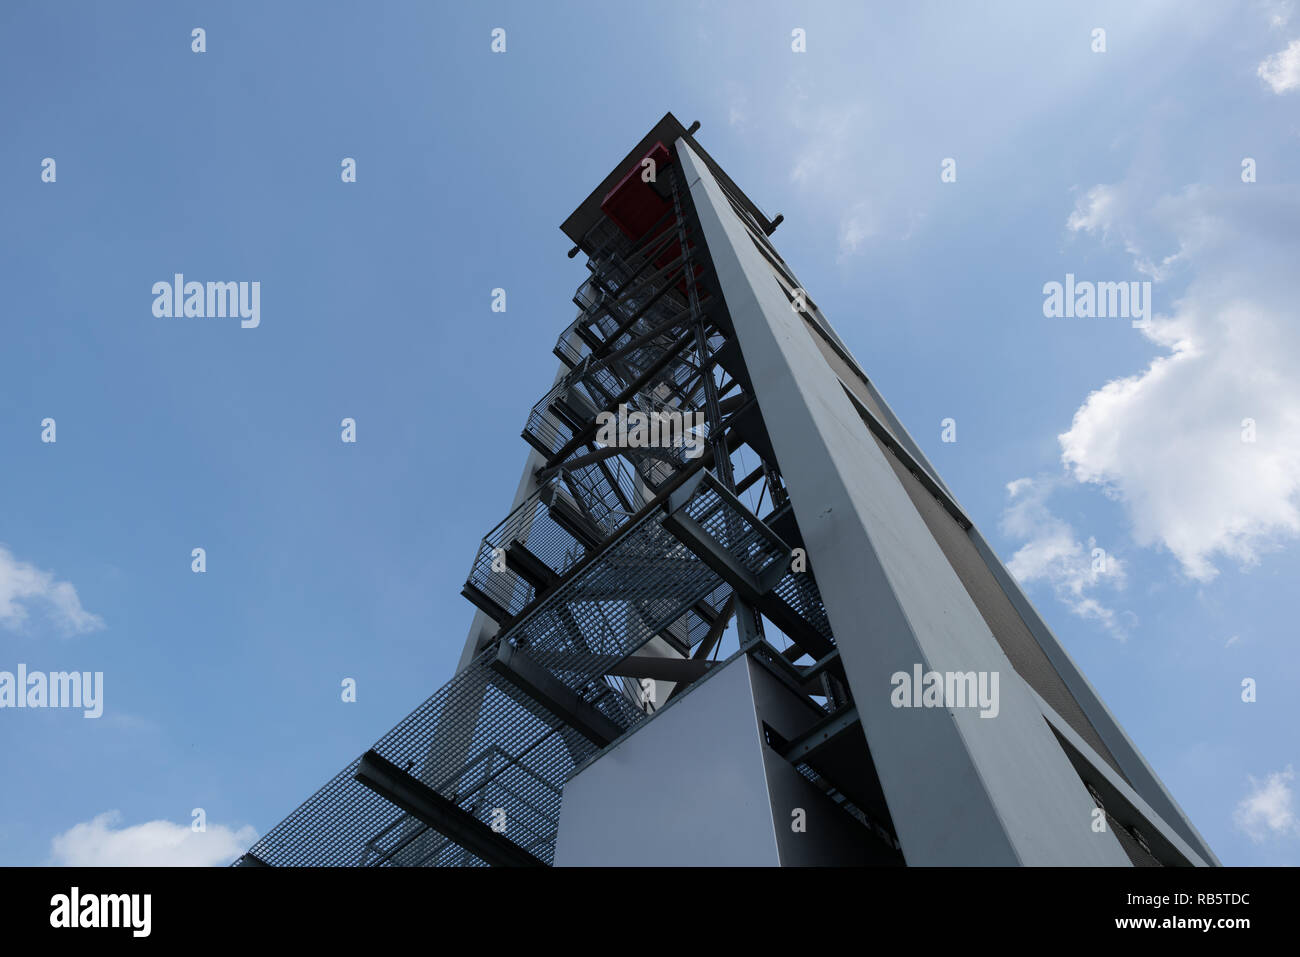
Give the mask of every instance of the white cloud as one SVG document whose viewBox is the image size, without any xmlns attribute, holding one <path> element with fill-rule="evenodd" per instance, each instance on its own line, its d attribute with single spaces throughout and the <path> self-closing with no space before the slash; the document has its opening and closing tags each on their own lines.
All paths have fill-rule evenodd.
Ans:
<svg viewBox="0 0 1300 957">
<path fill-rule="evenodd" d="M 121 820 L 120 811 L 108 811 L 55 836 L 51 843 L 51 863 L 60 866 L 220 866 L 229 864 L 246 850 L 258 837 L 250 825 L 236 831 L 224 826 L 208 823 L 205 831 L 195 832 L 189 825 L 160 820 L 124 827 L 117 827 Z"/>
<path fill-rule="evenodd" d="M 1120 239 L 1127 253 L 1133 258 L 1135 269 L 1159 283 L 1170 276 L 1171 270 L 1180 260 L 1181 250 L 1167 255 L 1157 262 L 1143 249 L 1134 224 L 1126 219 L 1124 213 L 1131 203 L 1131 194 L 1140 194 L 1143 187 L 1138 184 L 1117 185 L 1100 184 L 1093 187 L 1076 203 L 1076 207 L 1067 220 L 1067 228 L 1073 233 L 1091 233 L 1107 240 Z"/>
<path fill-rule="evenodd" d="M 1060 440 L 1064 465 L 1078 481 L 1097 484 L 1124 504 L 1137 544 L 1169 548 L 1189 577 L 1205 582 L 1217 574 L 1214 558 L 1222 555 L 1246 567 L 1300 531 L 1300 331 L 1293 319 L 1300 297 L 1300 189 L 1255 186 L 1219 192 L 1196 187 L 1145 208 L 1114 191 L 1103 215 L 1077 211 L 1071 219 L 1084 232 L 1105 234 L 1105 223 L 1131 237 L 1164 231 L 1173 237 L 1179 251 L 1163 261 L 1176 263 L 1193 275 L 1182 296 L 1157 313 L 1141 333 L 1163 350 L 1143 371 L 1110 381 L 1087 397 Z M 1244 441 L 1247 419 L 1254 421 L 1255 442 Z M 1158 308 L 1164 287 L 1154 290 Z M 1125 241 L 1131 252 L 1141 244 Z"/>
<path fill-rule="evenodd" d="M 792 155 L 789 178 L 804 194 L 804 200 L 823 204 L 838 217 L 837 238 L 838 261 L 842 263 L 865 250 L 868 240 L 884 237 L 906 239 L 921 217 L 914 211 L 908 211 L 897 195 L 882 187 L 885 177 L 871 172 L 880 161 L 881 147 L 870 148 L 874 130 L 861 103 L 811 107 L 812 97 L 794 83 L 785 94 L 789 98 L 784 113 L 786 125 L 795 133 L 792 139 L 797 145 Z"/>
<path fill-rule="evenodd" d="M 864 241 L 876 234 L 877 228 L 875 219 L 867 202 L 854 205 L 844 217 L 840 226 L 838 247 L 840 261 L 845 260 L 859 250 Z"/>
<path fill-rule="evenodd" d="M 1269 773 L 1263 782 L 1249 776 L 1251 790 L 1238 804 L 1234 812 L 1234 824 L 1258 844 L 1270 839 L 1300 836 L 1300 822 L 1295 811 L 1295 799 L 1291 784 L 1295 777 L 1294 769 L 1288 765 L 1283 771 Z"/>
<path fill-rule="evenodd" d="M 798 184 L 826 186 L 827 182 L 852 182 L 852 171 L 856 156 L 855 143 L 862 135 L 861 110 L 855 106 L 809 109 L 803 101 L 788 114 L 800 144 L 791 169 L 790 178 Z"/>
<path fill-rule="evenodd" d="M 24 625 L 29 615 L 29 603 L 44 608 L 57 628 L 66 634 L 78 634 L 92 631 L 105 627 L 100 617 L 84 610 L 74 586 L 67 582 L 58 581 L 51 572 L 41 570 L 28 562 L 20 561 L 4 546 L 0 544 L 0 625 L 16 631 Z"/>
<path fill-rule="evenodd" d="M 1286 48 L 1268 57 L 1259 64 L 1257 72 L 1259 77 L 1265 81 L 1275 94 L 1282 94 L 1300 88 L 1300 38 L 1290 42 Z"/>
<path fill-rule="evenodd" d="M 1257 0 L 1259 6 L 1264 17 L 1273 29 L 1282 29 L 1287 25 L 1294 13 L 1294 5 L 1293 0 Z"/>
<path fill-rule="evenodd" d="M 750 99 L 747 87 L 734 81 L 728 81 L 725 86 L 725 102 L 728 118 L 728 125 L 734 129 L 743 130 L 749 126 L 750 116 Z"/>
<path fill-rule="evenodd" d="M 1117 207 L 1117 191 L 1115 186 L 1107 184 L 1100 184 L 1093 187 L 1076 203 L 1076 207 L 1067 220 L 1067 228 L 1073 231 L 1099 231 L 1106 235 L 1114 224 L 1114 214 Z"/>
<path fill-rule="evenodd" d="M 1011 500 L 1003 513 L 1000 524 L 1003 534 L 1024 542 L 1007 563 L 1008 570 L 1022 585 L 1042 581 L 1050 586 L 1056 598 L 1078 616 L 1098 621 L 1115 636 L 1123 639 L 1133 619 L 1132 613 L 1118 613 L 1101 603 L 1089 593 L 1103 585 L 1122 588 L 1125 582 L 1125 566 L 1121 560 L 1108 554 L 1094 555 L 1096 540 L 1090 537 L 1085 544 L 1077 536 L 1071 525 L 1051 512 L 1046 501 L 1056 483 L 1049 479 L 1020 478 L 1006 485 Z"/>
</svg>

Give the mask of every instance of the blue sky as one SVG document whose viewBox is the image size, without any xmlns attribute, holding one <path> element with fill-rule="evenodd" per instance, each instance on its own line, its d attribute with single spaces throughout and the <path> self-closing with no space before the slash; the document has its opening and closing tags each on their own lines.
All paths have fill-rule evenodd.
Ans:
<svg viewBox="0 0 1300 957">
<path fill-rule="evenodd" d="M 703 124 L 698 138 L 763 209 L 786 216 L 773 241 L 1224 863 L 1300 864 L 1294 766 L 1300 763 L 1300 654 L 1296 643 L 1300 462 L 1300 256 L 1300 13 L 1287 3 L 1037 5 L 687 4 L 655 6 L 573 3 L 184 4 L 5 3 L 0 10 L 0 235 L 6 307 L 0 317 L 0 669 L 103 671 L 104 716 L 56 710 L 1 710 L 0 863 L 227 862 L 451 676 L 473 609 L 458 593 L 479 538 L 506 513 L 526 450 L 518 431 L 555 372 L 550 351 L 584 271 L 557 226 L 665 110 Z M 261 282 L 261 324 L 154 318 L 150 287 L 180 271 L 190 279 Z M 1124 319 L 1045 319 L 1042 287 L 1070 273 L 1094 281 L 1152 281 L 1155 318 L 1144 331 Z M 340 182 L 342 158 L 356 158 L 357 183 Z M 340 442 L 342 418 L 357 420 L 357 443 Z M 506 53 L 489 51 L 492 28 L 507 30 Z M 192 548 L 206 548 L 207 572 L 191 573 Z M 340 701 L 343 678 L 357 679 L 357 702 Z M 494 287 L 507 289 L 507 312 L 490 311 Z M 206 53 L 191 52 L 192 28 L 206 29 Z M 957 442 L 941 442 L 940 422 L 956 419 Z M 956 159 L 957 182 L 940 182 L 943 159 Z M 1258 701 L 1241 701 L 1242 679 L 1256 679 Z M 40 441 L 44 418 L 56 419 L 57 442 Z M 807 52 L 791 51 L 792 29 L 806 30 Z M 1241 181 L 1245 157 L 1256 160 L 1256 183 Z M 190 831 L 192 809 L 206 813 L 205 833 Z M 43 158 L 56 160 L 56 181 L 42 182 Z"/>
</svg>

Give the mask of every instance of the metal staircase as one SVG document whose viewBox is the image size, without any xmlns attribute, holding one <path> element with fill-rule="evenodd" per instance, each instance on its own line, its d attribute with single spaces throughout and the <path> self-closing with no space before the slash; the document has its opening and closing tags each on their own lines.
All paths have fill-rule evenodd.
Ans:
<svg viewBox="0 0 1300 957">
<path fill-rule="evenodd" d="M 769 650 L 801 693 L 819 695 L 828 707 L 842 705 L 848 694 L 830 683 L 833 666 L 803 680 L 793 660 L 833 655 L 834 642 L 813 576 L 790 570 L 791 545 L 772 526 L 797 531 L 787 505 L 762 521 L 734 494 L 730 454 L 758 434 L 742 368 L 723 366 L 730 326 L 705 253 L 692 248 L 696 224 L 673 166 L 659 170 L 664 211 L 643 236 L 628 236 L 603 216 L 587 234 L 590 274 L 573 296 L 581 311 L 560 337 L 555 350 L 569 371 L 532 407 L 522 437 L 544 457 L 534 492 L 482 538 L 461 593 L 498 624 L 498 632 L 458 674 L 255 845 L 241 864 L 382 866 L 551 863 L 563 785 L 573 770 L 653 715 L 666 703 L 644 699 L 645 680 L 670 685 L 669 699 L 709 674 L 721 635 L 738 609 L 762 615 L 793 642 L 785 653 Z M 606 447 L 597 441 L 597 415 L 623 408 L 649 415 L 701 413 L 704 453 L 691 458 L 684 448 Z M 763 469 L 773 502 L 783 500 L 775 468 Z"/>
</svg>

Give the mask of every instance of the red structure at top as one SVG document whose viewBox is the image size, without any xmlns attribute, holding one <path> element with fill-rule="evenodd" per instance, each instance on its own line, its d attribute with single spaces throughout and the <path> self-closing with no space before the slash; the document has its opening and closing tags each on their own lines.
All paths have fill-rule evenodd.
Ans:
<svg viewBox="0 0 1300 957">
<path fill-rule="evenodd" d="M 655 174 L 672 163 L 672 156 L 662 142 L 656 142 L 649 152 L 634 166 L 604 198 L 600 208 L 631 240 L 639 239 L 664 215 L 671 203 L 654 190 L 652 183 L 645 181 L 642 177 L 645 159 L 653 160 Z"/>
</svg>

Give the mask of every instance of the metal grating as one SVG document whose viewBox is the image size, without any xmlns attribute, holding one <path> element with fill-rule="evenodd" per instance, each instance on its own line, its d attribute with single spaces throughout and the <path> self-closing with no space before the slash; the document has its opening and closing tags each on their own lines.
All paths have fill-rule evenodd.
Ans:
<svg viewBox="0 0 1300 957">
<path fill-rule="evenodd" d="M 658 336 L 642 347 L 624 354 L 616 361 L 606 363 L 592 362 L 590 355 L 548 391 L 531 409 L 524 430 L 524 435 L 533 446 L 552 456 L 558 453 L 582 427 L 593 421 L 599 411 L 612 409 L 645 372 L 670 353 L 676 352 L 676 359 L 660 370 L 655 387 L 646 387 L 625 399 L 628 408 L 646 412 L 667 409 L 680 410 L 680 406 L 661 400 L 655 391 L 665 394 L 683 389 L 696 377 L 696 366 L 685 359 L 691 350 L 690 344 L 682 345 L 674 336 Z M 695 388 L 687 397 L 687 407 L 698 407 L 700 397 L 693 393 L 703 391 Z"/>
<path fill-rule="evenodd" d="M 506 552 L 515 542 L 523 546 L 557 576 L 562 575 L 586 556 L 586 547 L 551 517 L 549 504 L 557 496 L 563 496 L 559 478 L 554 478 L 531 495 L 482 539 L 467 578 L 467 585 L 486 595 L 511 616 L 518 614 L 535 598 L 536 590 L 532 584 L 507 566 L 499 571 Z"/>
<path fill-rule="evenodd" d="M 636 242 L 628 241 L 604 216 L 587 237 L 593 252 L 588 267 L 592 273 L 576 290 L 573 300 L 581 312 L 559 337 L 554 351 L 570 368 L 570 372 L 532 407 L 523 434 L 533 446 L 553 456 L 559 452 L 600 409 L 608 409 L 635 383 L 674 352 L 680 355 L 659 372 L 658 380 L 679 392 L 699 371 L 679 354 L 685 352 L 678 338 L 692 319 L 685 299 L 682 266 L 684 259 L 671 221 Z"/>
<path fill-rule="evenodd" d="M 498 650 L 495 643 L 373 746 L 375 751 L 486 825 L 504 819 L 505 836 L 544 862 L 551 863 L 563 784 L 576 765 L 594 755 L 599 748 L 492 668 Z M 651 508 L 499 639 L 522 651 L 622 731 L 648 718 L 622 682 L 608 680 L 603 673 L 611 657 L 629 656 L 657 634 L 672 631 L 679 641 L 696 644 L 708 629 L 697 609 L 704 605 L 717 612 L 729 593 L 719 576 L 661 526 L 663 512 Z M 358 758 L 249 850 L 251 854 L 273 866 L 448 865 L 481 863 L 458 846 L 353 779 Z M 714 494 L 708 484 L 701 484 L 685 507 Z"/>
<path fill-rule="evenodd" d="M 835 641 L 820 593 L 810 566 L 807 570 L 800 572 L 790 571 L 771 589 L 821 636 L 829 643 L 833 645 Z"/>
<path fill-rule="evenodd" d="M 501 639 L 522 650 L 604 716 L 626 729 L 643 715 L 638 704 L 609 682 L 591 682 L 611 656 L 622 657 L 630 654 L 688 614 L 691 608 L 719 590 L 723 580 L 659 524 L 660 516 L 651 512 L 586 571 L 570 581 Z M 680 642 L 683 632 L 689 641 L 690 625 L 674 633 Z"/>
<path fill-rule="evenodd" d="M 729 493 L 725 493 L 717 479 L 709 472 L 680 510 L 692 519 L 733 556 L 736 561 L 756 580 L 775 566 L 789 562 L 790 555 L 766 528 L 752 520 L 747 510 Z"/>
<path fill-rule="evenodd" d="M 374 750 L 485 824 L 492 825 L 497 807 L 505 811 L 506 836 L 545 862 L 551 862 L 561 786 L 576 763 L 594 754 L 597 747 L 562 725 L 558 719 L 491 669 L 496 649 L 491 647 L 375 744 Z M 272 866 L 354 866 L 474 864 L 473 856 L 355 780 L 358 758 L 250 849 L 251 853 Z"/>
</svg>

